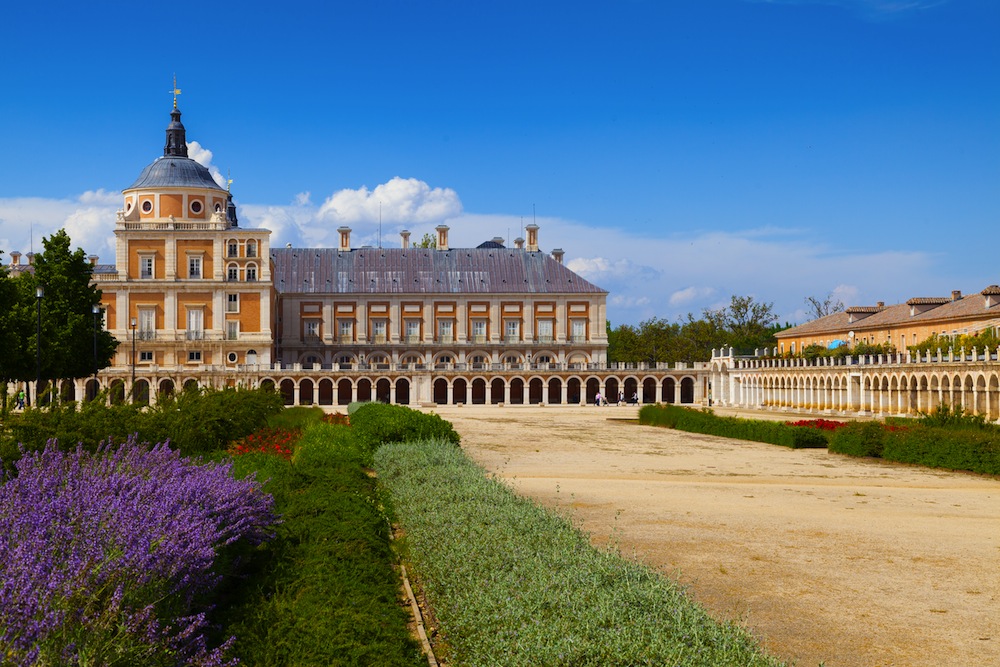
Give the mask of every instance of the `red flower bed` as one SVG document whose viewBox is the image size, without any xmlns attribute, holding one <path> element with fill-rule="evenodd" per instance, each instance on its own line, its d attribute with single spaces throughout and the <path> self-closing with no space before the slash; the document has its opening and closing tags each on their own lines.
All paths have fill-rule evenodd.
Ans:
<svg viewBox="0 0 1000 667">
<path fill-rule="evenodd" d="M 846 425 L 846 422 L 841 422 L 822 419 L 815 419 L 813 420 L 802 420 L 795 422 L 784 422 L 790 426 L 797 426 L 817 429 L 827 431 L 834 431 Z"/>
<path fill-rule="evenodd" d="M 252 434 L 233 443 L 229 448 L 229 452 L 234 455 L 239 455 L 256 452 L 275 454 L 287 459 L 291 458 L 293 445 L 301 436 L 301 429 L 271 428 L 264 428 Z"/>
</svg>

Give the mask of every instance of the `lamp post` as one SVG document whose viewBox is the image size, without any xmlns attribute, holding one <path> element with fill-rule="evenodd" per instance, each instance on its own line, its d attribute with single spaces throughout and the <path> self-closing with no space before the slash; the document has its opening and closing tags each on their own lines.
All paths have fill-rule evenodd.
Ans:
<svg viewBox="0 0 1000 667">
<path fill-rule="evenodd" d="M 130 321 L 130 324 L 132 332 L 132 343 L 131 374 L 131 387 L 130 391 L 131 395 L 131 399 L 134 404 L 135 400 L 135 375 L 136 367 L 135 369 L 136 361 L 136 327 L 137 323 L 136 318 L 132 317 Z"/>
<path fill-rule="evenodd" d="M 96 397 L 97 389 L 97 375 L 99 370 L 98 366 L 97 347 L 98 317 L 100 310 L 99 305 L 95 304 L 92 306 L 93 320 L 93 363 L 95 384 L 94 391 Z"/>
<path fill-rule="evenodd" d="M 41 303 L 44 296 L 44 287 L 39 284 L 36 288 L 37 316 L 36 345 L 36 374 L 35 397 L 35 406 L 40 408 L 41 370 L 41 356 L 40 352 L 41 340 Z"/>
</svg>

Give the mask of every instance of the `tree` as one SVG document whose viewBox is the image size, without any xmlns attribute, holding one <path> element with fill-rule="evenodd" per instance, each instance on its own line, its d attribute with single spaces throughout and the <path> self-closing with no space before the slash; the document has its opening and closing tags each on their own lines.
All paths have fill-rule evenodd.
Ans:
<svg viewBox="0 0 1000 667">
<path fill-rule="evenodd" d="M 92 267 L 82 249 L 70 251 L 70 238 L 64 229 L 43 240 L 44 251 L 35 257 L 34 272 L 25 272 L 16 278 L 17 303 L 12 310 L 13 327 L 19 340 L 9 374 L 12 379 L 30 381 L 36 378 L 37 345 L 41 345 L 41 379 L 84 378 L 94 372 L 94 323 L 93 306 L 100 304 L 100 291 L 91 283 Z M 97 333 L 97 367 L 102 368 L 108 366 L 119 341 L 101 328 Z M 40 303 L 36 296 L 38 285 L 45 290 Z M 39 341 L 37 315 L 41 313 L 41 336 Z"/>
<path fill-rule="evenodd" d="M 429 233 L 425 233 L 422 238 L 419 242 L 415 244 L 415 247 L 420 248 L 428 248 L 432 249 L 436 248 L 436 239 Z"/>
<path fill-rule="evenodd" d="M 748 353 L 760 348 L 769 347 L 775 344 L 773 333 L 778 320 L 773 311 L 773 303 L 758 302 L 751 296 L 741 296 L 733 295 L 729 306 L 719 312 L 724 323 L 723 328 L 729 333 L 727 344 L 741 352 Z"/>
<path fill-rule="evenodd" d="M 822 300 L 814 296 L 805 297 L 805 299 L 811 319 L 818 319 L 845 310 L 845 304 L 831 292 Z"/>
</svg>

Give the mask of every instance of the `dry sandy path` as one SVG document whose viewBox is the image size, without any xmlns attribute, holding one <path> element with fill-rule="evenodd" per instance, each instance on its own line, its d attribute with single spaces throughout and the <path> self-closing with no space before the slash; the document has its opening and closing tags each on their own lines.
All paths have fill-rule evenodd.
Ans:
<svg viewBox="0 0 1000 667">
<path fill-rule="evenodd" d="M 800 450 L 685 433 L 628 423 L 637 413 L 632 407 L 477 407 L 434 408 L 462 434 L 463 447 L 480 464 L 510 481 L 520 493 L 568 514 L 600 544 L 614 538 L 623 552 L 681 580 L 717 618 L 737 619 L 752 629 L 773 654 L 801 666 L 965 666 L 1000 665 L 1000 480 L 843 457 L 820 450 Z"/>
</svg>

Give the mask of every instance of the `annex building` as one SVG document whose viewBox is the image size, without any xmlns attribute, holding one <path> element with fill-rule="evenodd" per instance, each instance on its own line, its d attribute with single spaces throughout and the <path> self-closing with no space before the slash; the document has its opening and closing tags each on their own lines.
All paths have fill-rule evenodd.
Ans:
<svg viewBox="0 0 1000 667">
<path fill-rule="evenodd" d="M 350 227 L 340 227 L 338 248 L 271 248 L 270 230 L 240 226 L 231 192 L 217 184 L 208 169 L 188 156 L 185 130 L 175 98 L 162 155 L 146 166 L 132 184 L 122 190 L 122 205 L 113 224 L 116 244 L 114 264 L 102 264 L 92 255 L 93 279 L 102 293 L 101 322 L 120 342 L 113 364 L 93 377 L 64 382 L 59 391 L 69 399 L 88 398 L 107 388 L 113 400 L 149 402 L 185 386 L 275 386 L 290 404 L 345 405 L 353 401 L 377 400 L 409 405 L 452 404 L 592 404 L 597 394 L 646 402 L 699 403 L 708 391 L 705 364 L 608 366 L 605 291 L 566 267 L 563 250 L 541 251 L 538 225 L 529 225 L 511 249 L 498 237 L 470 249 L 450 246 L 447 226 L 436 227 L 436 248 L 413 247 L 405 230 L 397 248 L 352 247 Z M 11 253 L 14 270 L 30 270 L 31 258 L 22 266 L 20 253 Z"/>
</svg>

